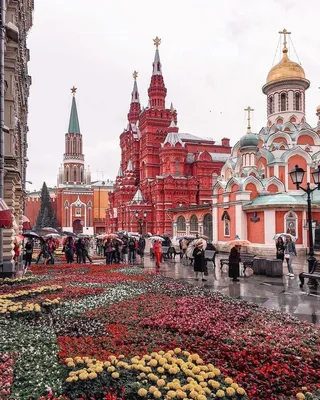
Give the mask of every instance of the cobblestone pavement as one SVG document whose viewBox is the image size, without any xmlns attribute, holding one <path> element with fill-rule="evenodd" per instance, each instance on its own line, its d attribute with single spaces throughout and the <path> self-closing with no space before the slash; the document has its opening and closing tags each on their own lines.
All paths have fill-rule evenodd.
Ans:
<svg viewBox="0 0 320 400">
<path fill-rule="evenodd" d="M 306 283 L 303 289 L 300 289 L 298 276 L 300 272 L 307 270 L 307 265 L 305 259 L 299 258 L 295 259 L 294 266 L 295 278 L 290 278 L 284 275 L 282 279 L 256 275 L 254 275 L 252 269 L 247 269 L 246 277 L 240 277 L 240 282 L 232 282 L 228 276 L 227 265 L 220 272 L 220 266 L 219 257 L 217 257 L 216 264 L 217 265 L 214 269 L 212 263 L 208 263 L 209 275 L 206 282 L 198 281 L 194 280 L 193 268 L 186 259 L 181 261 L 176 256 L 176 261 L 169 260 L 161 264 L 160 272 L 165 276 L 180 280 L 186 281 L 195 286 L 203 286 L 212 290 L 218 291 L 228 296 L 256 303 L 263 307 L 289 313 L 302 320 L 316 324 L 320 324 L 320 286 L 315 290 L 311 290 Z M 155 270 L 155 262 L 146 256 L 143 265 L 148 270 Z M 284 274 L 288 271 L 284 266 Z"/>
</svg>

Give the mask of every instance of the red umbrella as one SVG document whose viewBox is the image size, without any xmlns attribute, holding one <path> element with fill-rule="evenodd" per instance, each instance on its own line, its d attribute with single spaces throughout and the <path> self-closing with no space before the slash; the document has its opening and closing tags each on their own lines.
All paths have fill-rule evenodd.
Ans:
<svg viewBox="0 0 320 400">
<path fill-rule="evenodd" d="M 0 227 L 3 228 L 11 228 L 13 224 L 11 211 L 5 202 L 1 197 L 0 199 Z"/>
</svg>

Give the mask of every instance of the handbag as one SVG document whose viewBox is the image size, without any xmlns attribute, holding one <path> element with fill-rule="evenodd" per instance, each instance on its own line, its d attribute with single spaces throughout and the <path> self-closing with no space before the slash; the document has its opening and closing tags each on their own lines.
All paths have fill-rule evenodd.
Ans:
<svg viewBox="0 0 320 400">
<path fill-rule="evenodd" d="M 290 259 L 290 254 L 285 254 L 284 257 L 286 259 Z"/>
</svg>

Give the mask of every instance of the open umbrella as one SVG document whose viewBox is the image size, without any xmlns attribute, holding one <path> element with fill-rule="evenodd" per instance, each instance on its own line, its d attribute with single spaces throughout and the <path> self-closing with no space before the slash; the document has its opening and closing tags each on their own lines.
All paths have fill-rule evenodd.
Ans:
<svg viewBox="0 0 320 400">
<path fill-rule="evenodd" d="M 273 238 L 275 240 L 276 240 L 280 237 L 285 238 L 286 236 L 290 236 L 293 242 L 294 240 L 294 242 L 298 239 L 297 237 L 292 235 L 288 233 L 278 233 L 280 234 L 276 234 Z"/>
<path fill-rule="evenodd" d="M 237 246 L 235 245 L 244 246 L 250 246 L 252 243 L 249 241 L 247 240 L 235 239 L 226 243 L 230 246 Z"/>
<path fill-rule="evenodd" d="M 58 232 L 55 228 L 49 227 L 42 227 L 44 228 L 40 228 L 40 230 L 48 233 L 58 233 Z"/>
<path fill-rule="evenodd" d="M 61 237 L 61 235 L 57 233 L 51 233 L 41 236 L 45 239 L 50 239 L 48 238 L 56 239 L 60 239 Z"/>
<path fill-rule="evenodd" d="M 71 237 L 77 237 L 77 235 L 76 234 L 72 232 L 65 231 L 61 234 L 64 236 Z"/>
<path fill-rule="evenodd" d="M 148 239 L 152 239 L 150 240 L 154 241 L 158 240 L 162 242 L 163 241 L 165 241 L 165 239 L 160 236 L 152 236 Z"/>
<path fill-rule="evenodd" d="M 37 238 L 41 237 L 35 232 L 31 231 L 25 231 L 24 233 L 23 231 L 23 236 L 29 238 Z"/>
</svg>

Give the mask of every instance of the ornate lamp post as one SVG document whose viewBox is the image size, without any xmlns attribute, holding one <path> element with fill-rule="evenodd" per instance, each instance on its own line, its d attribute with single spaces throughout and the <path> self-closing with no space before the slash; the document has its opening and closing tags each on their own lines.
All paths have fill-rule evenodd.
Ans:
<svg viewBox="0 0 320 400">
<path fill-rule="evenodd" d="M 142 232 L 142 228 L 143 224 L 145 221 L 147 217 L 147 213 L 148 212 L 144 211 L 141 217 L 140 214 L 138 210 L 136 210 L 134 214 L 135 218 L 136 218 L 139 225 L 139 233 L 141 236 Z"/>
<path fill-rule="evenodd" d="M 295 167 L 289 174 L 292 180 L 293 184 L 295 184 L 298 190 L 300 189 L 304 191 L 307 195 L 308 215 L 309 244 L 308 264 L 309 274 L 313 267 L 313 265 L 316 260 L 314 256 L 314 244 L 313 239 L 312 218 L 311 193 L 316 190 L 320 190 L 320 165 L 316 170 L 311 173 L 314 182 L 317 186 L 315 188 L 311 189 L 309 181 L 307 184 L 307 189 L 300 186 L 303 180 L 305 173 L 304 169 L 296 165 Z M 309 279 L 308 285 L 313 286 L 317 286 L 317 281 L 315 280 Z"/>
</svg>

